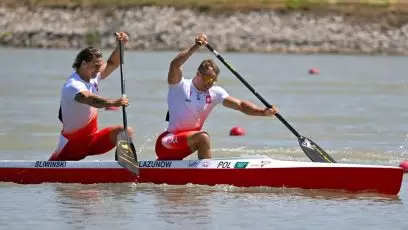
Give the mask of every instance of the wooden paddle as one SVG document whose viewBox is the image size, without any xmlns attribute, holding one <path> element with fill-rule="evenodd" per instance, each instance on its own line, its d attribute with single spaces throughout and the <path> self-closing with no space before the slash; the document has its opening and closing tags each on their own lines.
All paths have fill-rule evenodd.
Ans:
<svg viewBox="0 0 408 230">
<path fill-rule="evenodd" d="M 131 138 L 127 131 L 128 126 L 127 125 L 127 120 L 126 107 L 122 105 L 123 121 L 124 131 L 120 132 L 117 137 L 116 152 L 118 163 L 123 167 L 129 170 L 134 173 L 138 174 L 138 169 L 139 167 L 138 160 L 135 148 Z M 123 70 L 124 60 L 124 48 L 123 41 L 119 39 L 120 59 L 120 65 L 121 87 L 122 97 L 126 97 L 125 88 L 125 82 Z"/>
<path fill-rule="evenodd" d="M 302 136 L 279 114 L 274 115 L 297 137 L 299 142 L 300 146 L 307 156 L 314 162 L 325 162 L 334 163 L 336 162 L 333 158 L 314 142 L 306 137 Z M 226 66 L 245 86 L 268 108 L 273 107 L 259 94 L 250 86 L 248 82 L 247 83 L 240 74 L 233 69 L 215 49 L 210 45 L 206 43 L 206 47 Z"/>
</svg>

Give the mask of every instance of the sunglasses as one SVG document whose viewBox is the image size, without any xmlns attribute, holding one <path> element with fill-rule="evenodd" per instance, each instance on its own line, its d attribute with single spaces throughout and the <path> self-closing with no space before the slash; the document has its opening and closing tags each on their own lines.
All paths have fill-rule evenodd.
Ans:
<svg viewBox="0 0 408 230">
<path fill-rule="evenodd" d="M 207 75 L 201 75 L 205 83 L 209 84 L 210 85 L 214 84 L 216 81 L 215 79 Z"/>
</svg>

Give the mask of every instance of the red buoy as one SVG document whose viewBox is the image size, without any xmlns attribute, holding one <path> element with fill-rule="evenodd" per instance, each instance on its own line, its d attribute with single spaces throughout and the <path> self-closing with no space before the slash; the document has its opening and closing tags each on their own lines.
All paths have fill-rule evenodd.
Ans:
<svg viewBox="0 0 408 230">
<path fill-rule="evenodd" d="M 112 111 L 120 110 L 119 109 L 119 107 L 115 107 L 111 106 L 112 107 L 106 107 L 105 110 Z"/>
<path fill-rule="evenodd" d="M 230 130 L 229 135 L 232 136 L 241 136 L 245 135 L 245 130 L 243 128 L 239 127 L 234 127 Z"/>
<path fill-rule="evenodd" d="M 311 74 L 315 74 L 313 75 L 319 74 L 319 70 L 316 68 L 312 68 L 310 69 L 309 69 L 308 73 Z"/>
<path fill-rule="evenodd" d="M 405 172 L 408 172 L 408 160 L 405 160 L 401 162 L 399 166 L 399 167 L 403 168 L 404 173 Z"/>
</svg>

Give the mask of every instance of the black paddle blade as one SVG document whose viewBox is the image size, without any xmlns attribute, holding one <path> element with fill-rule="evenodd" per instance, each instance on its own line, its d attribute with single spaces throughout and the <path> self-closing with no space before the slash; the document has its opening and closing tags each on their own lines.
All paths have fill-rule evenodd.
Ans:
<svg viewBox="0 0 408 230">
<path fill-rule="evenodd" d="M 119 165 L 120 165 L 125 168 L 136 174 L 140 173 L 139 172 L 139 165 L 135 148 L 133 143 L 131 139 L 126 131 L 120 132 L 117 138 L 116 151 L 117 158 Z"/>
<path fill-rule="evenodd" d="M 328 154 L 314 142 L 306 137 L 301 136 L 298 138 L 300 146 L 307 156 L 314 162 L 334 163 L 336 163 L 336 161 Z"/>
</svg>

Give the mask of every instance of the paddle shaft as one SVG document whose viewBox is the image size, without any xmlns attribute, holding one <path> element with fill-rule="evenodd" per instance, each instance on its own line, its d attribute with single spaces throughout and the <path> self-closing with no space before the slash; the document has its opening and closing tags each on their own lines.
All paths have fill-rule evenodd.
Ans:
<svg viewBox="0 0 408 230">
<path fill-rule="evenodd" d="M 122 40 L 119 40 L 120 61 L 120 69 L 121 85 L 121 89 L 122 97 L 126 97 L 125 86 L 124 72 L 123 68 L 124 64 L 124 45 Z M 125 130 L 127 130 L 127 120 L 126 107 L 124 106 L 122 106 L 123 120 L 123 125 Z"/>
<path fill-rule="evenodd" d="M 211 45 L 207 44 L 206 45 L 206 46 L 231 72 L 249 89 L 267 108 L 272 108 L 272 105 L 267 102 L 244 78 L 227 63 L 224 59 Z M 299 138 L 301 137 L 299 133 L 279 114 L 275 114 L 276 117 L 292 132 L 295 136 Z"/>
</svg>

